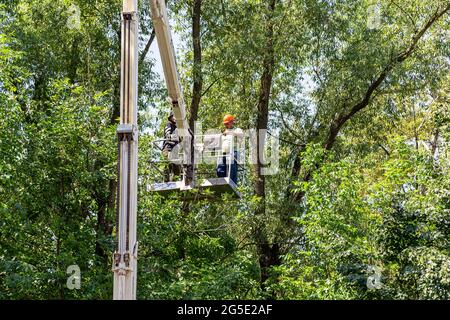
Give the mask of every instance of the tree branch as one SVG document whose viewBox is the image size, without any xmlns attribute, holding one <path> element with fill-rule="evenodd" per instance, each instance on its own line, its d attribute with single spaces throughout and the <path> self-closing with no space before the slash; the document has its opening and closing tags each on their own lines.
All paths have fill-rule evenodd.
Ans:
<svg viewBox="0 0 450 320">
<path fill-rule="evenodd" d="M 341 114 L 334 120 L 330 126 L 329 132 L 324 147 L 326 150 L 330 150 L 333 146 L 336 140 L 336 138 L 343 125 L 358 112 L 367 107 L 373 94 L 379 87 L 394 67 L 402 62 L 412 55 L 416 47 L 418 42 L 429 28 L 441 17 L 450 10 L 450 4 L 447 4 L 446 7 L 440 10 L 438 8 L 433 15 L 429 18 L 427 22 L 419 31 L 415 33 L 409 46 L 402 52 L 397 55 L 389 62 L 372 82 L 367 89 L 362 100 L 353 106 L 348 113 Z M 290 193 L 294 202 L 298 202 L 302 199 L 304 194 L 301 192 L 296 193 Z M 306 172 L 303 178 L 303 181 L 309 181 L 312 176 L 312 170 Z M 294 168 L 293 173 L 299 174 L 299 168 Z M 319 162 L 316 167 L 317 168 L 321 167 L 320 166 Z"/>
<path fill-rule="evenodd" d="M 404 14 L 405 14 L 411 23 L 411 24 L 414 28 L 415 31 L 416 29 L 416 25 L 414 19 L 408 11 L 403 10 L 402 6 L 396 3 L 395 1 L 391 0 L 391 3 L 397 8 Z"/>
<path fill-rule="evenodd" d="M 411 44 L 405 50 L 394 57 L 369 86 L 362 100 L 351 108 L 347 114 L 342 114 L 331 124 L 329 133 L 324 148 L 329 151 L 334 145 L 337 136 L 342 126 L 358 112 L 368 106 L 373 93 L 378 88 L 388 75 L 393 68 L 410 57 L 416 47 L 418 42 L 429 28 L 450 9 L 450 3 L 442 10 L 437 9 L 427 22 L 412 38 Z"/>
<path fill-rule="evenodd" d="M 210 90 L 212 86 L 220 80 L 220 78 L 217 78 L 213 81 L 212 81 L 210 85 L 202 92 L 201 97 L 202 97 Z"/>
<path fill-rule="evenodd" d="M 155 29 L 153 29 L 149 39 L 144 49 L 139 58 L 139 64 L 142 64 L 149 50 L 151 45 L 154 40 L 156 35 L 155 33 Z"/>
<path fill-rule="evenodd" d="M 378 143 L 378 146 L 380 146 L 384 152 L 385 152 L 388 157 L 390 156 L 390 152 L 385 148 L 387 147 L 385 147 L 380 143 L 378 141 L 377 145 Z"/>
</svg>

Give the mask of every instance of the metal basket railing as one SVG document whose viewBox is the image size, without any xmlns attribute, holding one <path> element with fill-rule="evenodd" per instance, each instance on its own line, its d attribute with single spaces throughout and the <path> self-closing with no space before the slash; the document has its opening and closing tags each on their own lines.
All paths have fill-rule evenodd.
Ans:
<svg viewBox="0 0 450 320">
<path fill-rule="evenodd" d="M 230 179 L 232 163 L 237 165 L 237 183 L 242 184 L 245 178 L 245 160 L 246 156 L 244 144 L 238 145 L 234 138 L 230 139 L 229 152 L 223 152 L 222 145 L 222 134 L 216 134 L 214 135 L 196 135 L 194 141 L 194 169 L 196 180 L 200 181 L 203 179 L 216 178 L 217 174 L 216 170 L 220 164 L 226 164 L 226 177 Z M 164 178 L 164 171 L 171 162 L 179 164 L 183 164 L 183 148 L 182 143 L 178 143 L 173 151 L 169 152 L 169 158 L 166 160 L 162 154 L 163 150 L 163 145 L 166 139 L 159 139 L 152 142 L 153 149 L 152 156 L 150 160 L 150 164 L 155 173 L 152 177 L 153 182 L 162 182 Z M 211 144 L 211 139 L 215 140 L 215 144 Z M 183 175 L 181 172 L 180 180 L 183 180 Z"/>
</svg>

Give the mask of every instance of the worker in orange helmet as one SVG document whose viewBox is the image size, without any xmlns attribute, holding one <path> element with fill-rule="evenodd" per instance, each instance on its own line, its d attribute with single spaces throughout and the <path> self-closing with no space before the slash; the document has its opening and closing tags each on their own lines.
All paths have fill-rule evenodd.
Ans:
<svg viewBox="0 0 450 320">
<path fill-rule="evenodd" d="M 231 159 L 230 172 L 230 178 L 233 182 L 237 184 L 237 164 L 239 155 L 236 147 L 233 147 L 234 151 L 230 147 L 239 145 L 242 141 L 244 135 L 242 129 L 238 128 L 235 128 L 235 123 L 236 121 L 233 115 L 229 114 L 226 114 L 223 119 L 223 123 L 226 129 L 224 130 L 222 140 L 222 150 L 223 156 L 222 163 L 218 164 L 217 171 L 217 177 L 227 177 L 228 173 L 228 163 L 227 159 Z"/>
<path fill-rule="evenodd" d="M 235 120 L 234 116 L 230 114 L 226 114 L 223 119 L 223 124 L 228 128 L 232 128 L 234 126 Z"/>
</svg>

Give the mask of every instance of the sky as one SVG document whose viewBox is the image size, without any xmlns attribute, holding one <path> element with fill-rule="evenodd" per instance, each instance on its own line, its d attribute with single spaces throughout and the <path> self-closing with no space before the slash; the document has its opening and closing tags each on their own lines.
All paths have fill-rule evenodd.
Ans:
<svg viewBox="0 0 450 320">
<path fill-rule="evenodd" d="M 163 80 L 164 78 L 164 74 L 163 72 L 161 59 L 156 39 L 155 39 L 150 47 L 149 54 L 149 58 L 151 59 L 155 59 L 156 61 L 155 66 L 155 70 Z M 178 49 L 181 44 L 180 36 L 173 30 L 174 22 L 174 21 L 170 19 L 169 22 L 172 28 L 171 29 L 172 39 L 173 43 L 176 53 L 178 53 Z M 176 57 L 178 62 L 179 58 L 177 57 Z"/>
<path fill-rule="evenodd" d="M 156 38 L 155 38 L 151 45 L 148 53 L 146 59 L 155 60 L 154 71 L 160 76 L 161 81 L 165 81 L 164 76 L 163 68 L 162 67 L 162 63 Z M 181 42 L 180 37 L 172 28 L 171 33 L 172 35 L 172 39 L 176 55 L 179 51 L 179 46 L 181 46 Z M 148 127 L 145 127 L 142 133 L 145 134 L 153 134 L 156 129 Z M 145 113 L 150 112 L 150 114 L 156 114 L 156 109 L 149 108 L 151 109 L 144 112 Z M 173 27 L 175 22 L 173 20 L 169 20 L 171 27 Z M 167 108 L 167 113 L 170 112 L 169 108 L 169 104 L 167 104 L 168 110 Z M 176 56 L 177 61 L 180 59 Z"/>
</svg>

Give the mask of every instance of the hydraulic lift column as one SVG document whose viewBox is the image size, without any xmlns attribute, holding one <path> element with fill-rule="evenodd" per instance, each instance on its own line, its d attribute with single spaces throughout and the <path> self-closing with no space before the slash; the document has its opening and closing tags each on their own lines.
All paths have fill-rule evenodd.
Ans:
<svg viewBox="0 0 450 320">
<path fill-rule="evenodd" d="M 137 168 L 138 146 L 137 110 L 138 58 L 138 25 L 137 0 L 124 0 L 123 5 L 121 33 L 121 80 L 120 103 L 120 123 L 117 128 L 118 144 L 118 176 L 116 224 L 116 238 L 115 251 L 113 255 L 113 267 L 114 277 L 113 300 L 136 300 L 137 259 L 136 221 L 137 217 Z"/>
</svg>

